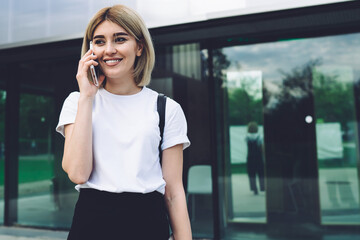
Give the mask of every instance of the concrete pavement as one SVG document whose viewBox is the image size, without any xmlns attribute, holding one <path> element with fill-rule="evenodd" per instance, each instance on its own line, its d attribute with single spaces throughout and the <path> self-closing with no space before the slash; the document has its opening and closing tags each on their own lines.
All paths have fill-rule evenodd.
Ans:
<svg viewBox="0 0 360 240">
<path fill-rule="evenodd" d="M 64 231 L 44 230 L 30 228 L 14 227 L 10 227 L 0 226 L 0 239 L 3 240 L 63 240 L 67 238 L 68 231 Z"/>
</svg>

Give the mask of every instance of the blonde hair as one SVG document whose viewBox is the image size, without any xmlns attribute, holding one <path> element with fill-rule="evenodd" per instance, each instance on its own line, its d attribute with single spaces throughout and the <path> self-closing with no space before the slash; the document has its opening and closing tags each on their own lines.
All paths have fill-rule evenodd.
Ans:
<svg viewBox="0 0 360 240">
<path fill-rule="evenodd" d="M 142 44 L 143 48 L 141 56 L 137 57 L 135 61 L 134 73 L 133 74 L 135 82 L 137 86 L 145 86 L 149 84 L 151 79 L 151 74 L 154 66 L 155 60 L 155 53 L 153 45 L 150 34 L 143 20 L 140 15 L 133 10 L 123 5 L 115 5 L 111 7 L 106 7 L 97 12 L 94 16 L 90 21 L 86 29 L 85 35 L 83 39 L 81 57 L 89 50 L 89 41 L 91 41 L 93 37 L 94 32 L 98 25 L 105 21 L 110 21 L 117 24 L 126 30 L 127 33 L 134 37 L 139 44 Z"/>
</svg>

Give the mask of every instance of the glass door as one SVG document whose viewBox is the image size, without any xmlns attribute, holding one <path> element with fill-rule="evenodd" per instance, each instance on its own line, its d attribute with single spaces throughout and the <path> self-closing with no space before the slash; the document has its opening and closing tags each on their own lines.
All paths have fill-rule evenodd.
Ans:
<svg viewBox="0 0 360 240">
<path fill-rule="evenodd" d="M 359 82 L 359 66 L 360 61 L 359 34 L 352 34 L 342 36 L 323 38 L 323 49 L 322 61 L 317 62 L 313 67 L 313 84 L 315 104 L 317 147 L 317 156 L 319 168 L 319 189 L 321 212 L 321 224 L 360 224 L 359 185 L 359 131 L 358 129 L 359 119 L 357 118 L 359 102 L 359 89 L 356 87 Z"/>
<path fill-rule="evenodd" d="M 214 72 L 216 81 L 221 82 L 221 86 L 223 90 L 224 104 L 224 133 L 226 146 L 224 162 L 225 188 L 225 195 L 227 218 L 228 223 L 266 223 L 266 200 L 264 163 L 265 165 L 264 142 L 263 119 L 263 97 L 262 90 L 263 78 L 263 73 L 261 68 L 251 67 L 242 65 L 239 60 L 241 47 L 227 47 L 221 49 L 213 50 L 213 56 Z"/>
<path fill-rule="evenodd" d="M 284 39 L 268 43 L 248 44 L 253 40 L 241 38 L 227 39 L 227 45 L 233 42 L 233 46 L 213 49 L 213 71 L 219 102 L 217 107 L 219 125 L 216 132 L 222 137 L 217 140 L 223 149 L 222 155 L 218 157 L 219 172 L 219 194 L 221 214 L 223 218 L 223 239 L 232 239 L 241 229 L 242 224 L 267 224 L 270 233 L 316 236 L 321 225 L 335 224 L 340 225 L 360 225 L 359 184 L 359 125 L 360 33 L 343 35 L 302 39 Z M 249 163 L 253 157 L 248 154 L 256 149 L 255 145 L 249 144 L 250 134 L 258 134 L 258 151 L 262 153 L 262 161 L 257 161 L 254 166 Z"/>
</svg>

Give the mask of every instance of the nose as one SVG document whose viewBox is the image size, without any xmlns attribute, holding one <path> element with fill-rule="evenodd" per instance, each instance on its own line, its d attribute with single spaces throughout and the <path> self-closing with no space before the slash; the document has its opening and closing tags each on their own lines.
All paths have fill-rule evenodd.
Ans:
<svg viewBox="0 0 360 240">
<path fill-rule="evenodd" d="M 105 54 L 112 54 L 116 53 L 116 49 L 113 44 L 112 42 L 108 42 L 106 46 L 105 52 L 107 53 Z"/>
</svg>

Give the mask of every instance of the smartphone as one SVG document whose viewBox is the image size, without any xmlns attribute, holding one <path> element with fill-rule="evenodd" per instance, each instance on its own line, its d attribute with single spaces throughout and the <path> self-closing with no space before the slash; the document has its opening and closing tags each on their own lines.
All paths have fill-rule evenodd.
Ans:
<svg viewBox="0 0 360 240">
<path fill-rule="evenodd" d="M 95 66 L 93 65 L 90 66 L 90 71 L 92 78 L 93 82 L 95 86 L 99 86 L 98 78 L 96 72 Z M 91 40 L 89 44 L 90 46 L 91 51 L 93 48 L 92 41 Z M 94 55 L 93 52 L 92 55 Z"/>
</svg>

